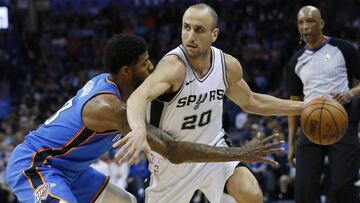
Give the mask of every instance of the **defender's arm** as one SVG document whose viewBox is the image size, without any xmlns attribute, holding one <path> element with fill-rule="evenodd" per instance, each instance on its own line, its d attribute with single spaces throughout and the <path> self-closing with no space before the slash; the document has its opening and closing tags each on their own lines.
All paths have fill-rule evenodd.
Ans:
<svg viewBox="0 0 360 203">
<path fill-rule="evenodd" d="M 194 162 L 221 162 L 232 161 L 255 162 L 264 161 L 276 166 L 277 163 L 272 160 L 266 158 L 266 154 L 277 152 L 283 150 L 275 147 L 284 143 L 279 141 L 278 141 L 268 145 L 265 144 L 277 138 L 279 138 L 278 135 L 268 137 L 262 140 L 258 138 L 248 145 L 238 148 L 216 147 L 208 145 L 186 142 L 176 141 L 163 131 L 153 126 L 147 126 L 147 140 L 152 150 L 160 154 L 171 162 L 173 163 Z M 131 131 L 127 122 L 126 115 L 125 103 L 121 101 L 114 95 L 108 94 L 103 95 L 99 95 L 90 100 L 84 107 L 83 110 L 82 115 L 85 126 L 93 131 L 102 132 L 110 130 L 116 130 L 121 132 L 124 134 Z"/>
</svg>

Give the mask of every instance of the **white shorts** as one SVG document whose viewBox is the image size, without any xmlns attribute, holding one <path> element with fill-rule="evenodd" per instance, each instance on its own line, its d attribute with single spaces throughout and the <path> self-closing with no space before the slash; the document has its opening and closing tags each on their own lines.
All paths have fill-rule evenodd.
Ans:
<svg viewBox="0 0 360 203">
<path fill-rule="evenodd" d="M 223 194 L 225 184 L 227 180 L 234 172 L 235 168 L 239 162 L 239 161 L 218 163 L 195 163 L 173 164 L 156 153 L 152 151 L 153 160 L 153 164 L 149 165 L 149 169 L 151 172 L 150 184 L 145 193 L 145 203 L 189 203 L 195 191 L 198 190 L 202 191 L 211 203 L 220 203 L 220 200 Z M 222 138 L 217 142 L 216 146 L 227 146 L 224 138 Z"/>
</svg>

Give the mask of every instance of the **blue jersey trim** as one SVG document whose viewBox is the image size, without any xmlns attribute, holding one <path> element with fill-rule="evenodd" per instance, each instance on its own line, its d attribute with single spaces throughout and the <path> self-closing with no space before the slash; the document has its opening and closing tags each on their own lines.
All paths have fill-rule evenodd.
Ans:
<svg viewBox="0 0 360 203">
<path fill-rule="evenodd" d="M 35 190 L 41 185 L 45 183 L 43 178 L 37 168 L 45 165 L 48 159 L 55 157 L 59 157 L 64 156 L 74 150 L 78 147 L 84 144 L 92 138 L 96 133 L 83 126 L 66 144 L 59 148 L 44 148 L 34 153 L 33 156 L 31 166 L 26 170 L 22 173 L 26 176 L 30 183 L 30 186 Z"/>
</svg>

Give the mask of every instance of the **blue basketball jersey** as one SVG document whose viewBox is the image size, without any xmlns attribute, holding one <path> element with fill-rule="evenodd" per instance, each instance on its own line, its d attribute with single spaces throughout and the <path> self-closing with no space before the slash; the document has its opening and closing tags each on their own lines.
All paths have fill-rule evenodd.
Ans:
<svg viewBox="0 0 360 203">
<path fill-rule="evenodd" d="M 121 133 L 116 131 L 99 133 L 86 128 L 82 120 L 82 110 L 87 101 L 99 94 L 113 94 L 122 99 L 117 85 L 108 78 L 109 74 L 105 73 L 95 77 L 87 82 L 85 86 L 77 92 L 76 96 L 67 101 L 64 106 L 48 119 L 36 130 L 29 133 L 25 138 L 25 143 L 33 147 L 36 152 L 33 157 L 33 163 L 32 167 L 38 167 L 46 164 L 59 169 L 64 169 L 70 172 L 79 172 L 85 170 L 93 162 L 104 153 L 112 148 L 112 144 L 121 137 Z"/>
</svg>

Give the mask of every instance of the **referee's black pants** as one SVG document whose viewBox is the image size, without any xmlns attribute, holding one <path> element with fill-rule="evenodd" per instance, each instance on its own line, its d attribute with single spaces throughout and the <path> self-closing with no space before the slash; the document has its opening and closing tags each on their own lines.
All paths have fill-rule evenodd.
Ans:
<svg viewBox="0 0 360 203">
<path fill-rule="evenodd" d="M 359 188 L 353 185 L 359 179 L 360 151 L 358 133 L 358 122 L 349 122 L 349 126 L 346 135 L 338 142 L 332 145 L 326 146 L 318 145 L 313 143 L 304 136 L 303 134 L 299 136 L 297 143 L 296 158 L 295 198 L 296 203 L 320 203 L 320 195 L 321 191 L 320 182 L 321 177 L 324 167 L 324 159 L 327 154 L 329 161 L 329 180 L 326 186 L 328 190 L 326 193 L 328 203 L 360 203 L 359 192 Z"/>
</svg>

